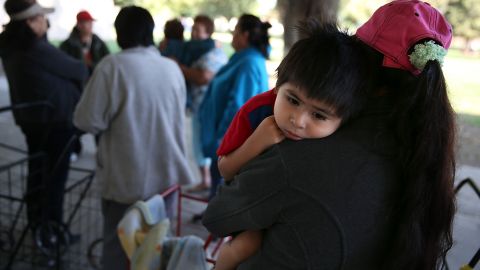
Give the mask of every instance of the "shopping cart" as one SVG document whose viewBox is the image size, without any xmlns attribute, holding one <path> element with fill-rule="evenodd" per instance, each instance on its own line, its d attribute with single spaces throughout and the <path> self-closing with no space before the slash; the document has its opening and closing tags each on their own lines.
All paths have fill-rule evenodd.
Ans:
<svg viewBox="0 0 480 270">
<path fill-rule="evenodd" d="M 470 178 L 466 178 L 459 183 L 455 189 L 455 193 L 458 193 L 464 186 L 468 186 L 473 189 L 479 199 L 480 199 L 480 190 L 473 180 Z M 461 270 L 473 270 L 475 266 L 476 266 L 480 259 L 480 247 L 474 254 L 472 258 L 470 259 L 469 263 L 463 266 L 462 266 Z"/>
<path fill-rule="evenodd" d="M 98 223 L 99 218 L 94 215 L 99 215 L 98 203 L 98 196 L 93 195 L 90 190 L 94 177 L 94 171 L 82 168 L 71 167 L 66 187 L 63 207 L 65 223 L 46 222 L 36 226 L 28 221 L 26 210 L 26 201 L 29 195 L 27 191 L 26 181 L 28 174 L 42 174 L 41 170 L 28 172 L 28 162 L 45 159 L 45 154 L 40 152 L 29 156 L 27 151 L 4 143 L 0 143 L 0 148 L 2 155 L 0 165 L 0 269 L 30 269 L 40 267 L 53 267 L 57 269 L 88 269 L 87 250 L 90 241 L 97 238 L 100 233 L 91 228 L 99 228 Z M 51 106 L 45 102 L 34 102 L 0 108 L 0 113 L 37 106 Z M 80 240 L 71 238 L 73 234 L 77 235 L 81 234 Z M 41 238 L 48 232 L 48 239 Z M 75 134 L 69 142 L 73 142 L 76 138 Z"/>
<path fill-rule="evenodd" d="M 460 190 L 461 190 L 465 187 L 470 187 L 475 193 L 480 200 L 480 190 L 479 188 L 471 178 L 467 178 L 463 180 L 455 187 L 455 193 L 458 194 Z M 462 266 L 461 266 L 460 270 L 473 270 L 477 264 L 480 260 L 480 247 L 479 249 L 475 251 L 475 252 L 468 263 Z M 447 270 L 451 269 L 448 266 L 448 265 L 446 261 L 444 262 L 445 268 Z"/>
<path fill-rule="evenodd" d="M 186 225 L 188 225 L 183 214 L 184 210 L 184 204 L 186 200 L 197 202 L 204 204 L 208 203 L 208 199 L 196 196 L 183 192 L 182 188 L 179 184 L 175 184 L 159 194 L 165 199 L 175 198 L 177 203 L 176 214 L 176 219 L 173 225 L 174 231 L 174 235 L 178 237 L 185 236 L 184 231 Z M 206 261 L 214 266 L 216 260 L 215 259 L 221 246 L 230 237 L 222 238 L 218 238 L 209 233 L 205 238 L 203 248 L 206 254 Z M 88 249 L 92 251 L 97 250 L 97 251 L 102 249 L 103 242 L 103 238 L 99 238 L 93 241 Z M 96 269 L 101 269 L 100 256 L 91 256 L 89 259 L 91 266 Z"/>
<path fill-rule="evenodd" d="M 183 192 L 181 185 L 175 185 L 164 191 L 161 195 L 164 197 L 173 196 L 177 196 L 177 201 L 176 230 L 176 236 L 182 236 L 182 226 L 186 223 L 182 220 L 184 218 L 182 214 L 183 210 L 183 200 L 189 200 L 204 203 L 208 203 L 208 199 L 192 195 L 188 193 Z M 230 237 L 222 238 L 218 238 L 209 233 L 205 240 L 204 245 L 204 249 L 206 253 L 206 261 L 212 264 L 215 264 L 217 253 L 222 244 Z"/>
</svg>

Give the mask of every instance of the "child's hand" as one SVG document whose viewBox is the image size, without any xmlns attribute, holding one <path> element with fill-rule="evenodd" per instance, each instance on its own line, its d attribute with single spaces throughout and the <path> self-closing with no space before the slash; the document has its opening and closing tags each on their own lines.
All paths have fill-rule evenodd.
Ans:
<svg viewBox="0 0 480 270">
<path fill-rule="evenodd" d="M 271 116 L 264 119 L 260 124 L 241 146 L 232 152 L 222 157 L 218 160 L 218 167 L 221 174 L 227 182 L 233 178 L 245 164 L 271 146 L 284 140 L 285 138 L 284 134 L 279 128 L 276 123 L 273 116 Z"/>
<path fill-rule="evenodd" d="M 163 39 L 159 44 L 159 50 L 162 52 L 166 50 L 167 46 L 167 41 L 168 43 L 167 39 Z"/>
<path fill-rule="evenodd" d="M 252 136 L 253 141 L 264 149 L 265 149 L 284 140 L 285 138 L 284 134 L 279 128 L 275 121 L 274 117 L 273 115 L 264 119 L 260 124 L 255 130 L 251 136 Z"/>
</svg>

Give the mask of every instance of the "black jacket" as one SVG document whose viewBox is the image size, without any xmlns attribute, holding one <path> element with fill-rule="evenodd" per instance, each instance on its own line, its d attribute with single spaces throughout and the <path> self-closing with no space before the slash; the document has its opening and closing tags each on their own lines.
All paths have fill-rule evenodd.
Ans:
<svg viewBox="0 0 480 270">
<path fill-rule="evenodd" d="M 82 44 L 78 31 L 76 27 L 74 27 L 68 39 L 61 43 L 59 48 L 71 56 L 79 60 L 83 60 Z M 92 65 L 88 67 L 89 69 L 89 73 L 92 74 L 93 70 L 100 60 L 105 56 L 109 54 L 109 50 L 105 43 L 100 39 L 97 35 L 93 34 L 92 39 L 90 46 L 90 52 L 92 59 Z"/>
<path fill-rule="evenodd" d="M 300 141 L 286 140 L 276 145 L 245 165 L 230 183 L 220 186 L 217 195 L 210 201 L 202 222 L 210 232 L 222 236 L 246 230 L 263 230 L 262 244 L 259 251 L 239 266 L 238 269 L 282 269 L 367 270 L 378 269 L 389 247 L 388 238 L 395 222 L 390 218 L 398 183 L 399 173 L 396 161 L 396 148 L 393 135 L 386 127 L 388 111 L 374 109 L 323 139 L 307 139 Z"/>
<path fill-rule="evenodd" d="M 43 106 L 39 106 L 27 109 L 14 110 L 13 112 L 16 123 L 21 126 L 25 126 L 43 124 L 48 124 L 61 127 L 72 127 L 73 112 L 78 101 L 84 84 L 87 77 L 87 68 L 83 63 L 69 56 L 53 46 L 45 39 L 38 39 L 27 49 L 22 49 L 6 45 L 5 43 L 1 43 L 0 53 L 9 85 L 10 96 L 12 105 L 28 102 L 45 101 L 49 103 L 51 107 Z"/>
</svg>

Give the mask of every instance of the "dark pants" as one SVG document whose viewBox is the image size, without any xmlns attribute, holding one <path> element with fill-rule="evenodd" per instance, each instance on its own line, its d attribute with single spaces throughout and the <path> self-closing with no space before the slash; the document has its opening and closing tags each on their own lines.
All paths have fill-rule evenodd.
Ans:
<svg viewBox="0 0 480 270">
<path fill-rule="evenodd" d="M 211 181 L 211 185 L 210 189 L 209 200 L 213 198 L 215 196 L 219 185 L 222 183 L 223 179 L 219 171 L 218 166 L 218 157 L 213 157 L 212 160 L 211 167 L 210 165 Z"/>
<path fill-rule="evenodd" d="M 103 246 L 102 265 L 104 270 L 128 270 L 128 258 L 120 243 L 117 233 L 117 228 L 118 224 L 131 204 L 125 204 L 114 202 L 116 201 L 102 199 L 102 213 L 104 221 L 103 232 Z"/>
<path fill-rule="evenodd" d="M 78 136 L 78 137 L 73 143 L 73 148 L 72 146 L 73 153 L 77 154 L 79 156 L 81 153 L 83 148 L 82 145 L 80 136 Z"/>
<path fill-rule="evenodd" d="M 71 150 L 71 146 L 70 141 L 74 135 L 74 129 L 66 129 L 50 128 L 47 126 L 22 126 L 21 129 L 25 136 L 28 149 L 28 153 L 31 158 L 28 165 L 27 190 L 26 196 L 27 210 L 27 214 L 30 224 L 34 225 L 41 221 L 51 220 L 59 223 L 63 223 L 63 209 L 64 191 L 68 175 Z"/>
</svg>

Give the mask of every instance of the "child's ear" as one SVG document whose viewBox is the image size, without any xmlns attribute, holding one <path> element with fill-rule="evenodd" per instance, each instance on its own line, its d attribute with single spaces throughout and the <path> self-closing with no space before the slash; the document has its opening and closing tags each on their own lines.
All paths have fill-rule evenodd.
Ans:
<svg viewBox="0 0 480 270">
<path fill-rule="evenodd" d="M 278 92 L 278 91 L 277 87 L 275 87 L 272 89 L 275 94 L 279 93 Z"/>
</svg>

